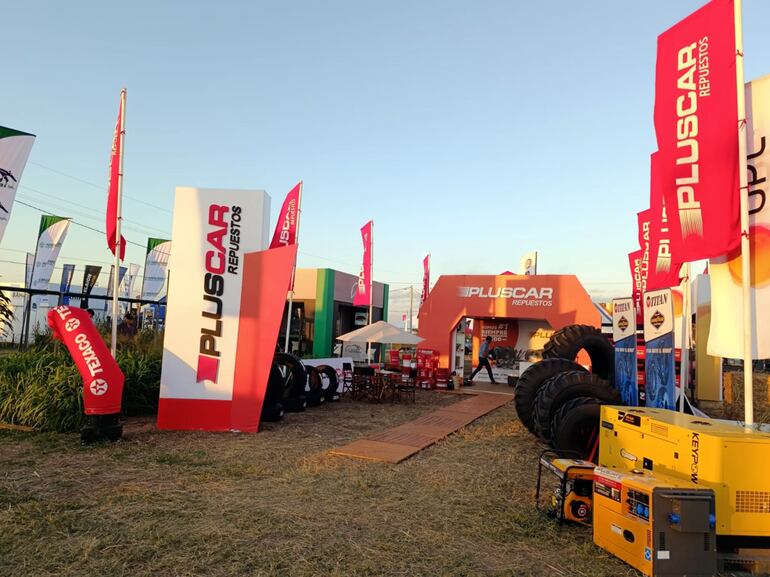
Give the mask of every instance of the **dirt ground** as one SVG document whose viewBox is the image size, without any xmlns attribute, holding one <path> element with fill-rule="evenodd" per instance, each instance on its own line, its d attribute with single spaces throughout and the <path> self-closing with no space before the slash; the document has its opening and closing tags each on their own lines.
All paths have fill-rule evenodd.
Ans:
<svg viewBox="0 0 770 577">
<path fill-rule="evenodd" d="M 373 463 L 326 455 L 328 449 L 404 422 L 461 398 L 452 395 L 420 391 L 416 405 L 371 404 L 346 400 L 289 416 L 256 435 L 158 432 L 150 419 L 128 421 L 121 443 L 81 448 L 78 436 L 0 431 L 0 576 L 247 576 L 560 576 L 624 576 L 638 573 L 593 545 L 589 528 L 559 527 L 536 512 L 533 501 L 539 443 L 521 426 L 510 403 L 399 465 Z"/>
</svg>

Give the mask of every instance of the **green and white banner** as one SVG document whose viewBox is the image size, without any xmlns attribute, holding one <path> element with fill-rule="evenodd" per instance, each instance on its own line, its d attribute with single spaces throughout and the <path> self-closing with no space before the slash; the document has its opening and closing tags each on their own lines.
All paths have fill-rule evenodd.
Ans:
<svg viewBox="0 0 770 577">
<path fill-rule="evenodd" d="M 34 142 L 35 136 L 27 133 L 0 126 L 0 242 L 1 242 L 10 217 L 17 189 L 21 180 L 21 177 Z"/>
<path fill-rule="evenodd" d="M 40 290 L 45 290 L 49 288 L 50 281 L 57 259 L 71 222 L 68 218 L 50 215 L 42 215 L 32 273 L 30 288 Z"/>
<path fill-rule="evenodd" d="M 144 274 L 141 294 L 141 298 L 147 300 L 156 300 L 161 296 L 161 292 L 166 282 L 167 269 L 172 243 L 170 240 L 154 238 L 148 238 L 148 241 Z"/>
</svg>

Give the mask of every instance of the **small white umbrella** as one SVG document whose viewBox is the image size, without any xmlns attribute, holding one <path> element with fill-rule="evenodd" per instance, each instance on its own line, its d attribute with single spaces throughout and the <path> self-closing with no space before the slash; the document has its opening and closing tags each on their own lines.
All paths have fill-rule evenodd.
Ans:
<svg viewBox="0 0 770 577">
<path fill-rule="evenodd" d="M 337 341 L 352 342 L 411 345 L 415 345 L 423 341 L 424 339 L 415 335 L 402 330 L 384 321 L 379 321 L 356 330 L 337 337 Z"/>
</svg>

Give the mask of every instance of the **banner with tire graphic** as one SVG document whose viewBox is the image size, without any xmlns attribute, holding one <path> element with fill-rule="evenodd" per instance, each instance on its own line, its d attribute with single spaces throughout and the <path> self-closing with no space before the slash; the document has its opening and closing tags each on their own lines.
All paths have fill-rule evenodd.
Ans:
<svg viewBox="0 0 770 577">
<path fill-rule="evenodd" d="M 0 126 L 0 241 L 1 241 L 9 221 L 16 193 L 25 167 L 35 139 L 34 135 L 5 127 Z"/>
<path fill-rule="evenodd" d="M 644 304 L 645 373 L 645 398 L 646 406 L 674 410 L 676 406 L 675 353 L 674 342 L 674 308 L 672 292 L 669 288 L 645 293 L 643 298 Z"/>
<path fill-rule="evenodd" d="M 637 377 L 636 329 L 634 303 L 633 298 L 613 299 L 613 338 L 615 349 L 615 384 L 620 393 L 623 405 L 634 406 L 639 405 L 639 393 Z"/>
</svg>

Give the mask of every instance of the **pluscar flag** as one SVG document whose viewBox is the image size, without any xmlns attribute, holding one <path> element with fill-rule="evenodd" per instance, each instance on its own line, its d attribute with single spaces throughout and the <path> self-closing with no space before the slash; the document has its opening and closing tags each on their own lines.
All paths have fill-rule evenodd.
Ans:
<svg viewBox="0 0 770 577">
<path fill-rule="evenodd" d="M 299 202 L 301 183 L 298 183 L 287 195 L 281 208 L 276 225 L 270 248 L 276 248 L 284 246 L 292 245 L 297 243 L 297 233 Z"/>
<path fill-rule="evenodd" d="M 368 221 L 361 229 L 361 234 L 364 248 L 363 255 L 363 259 L 356 292 L 353 301 L 353 306 L 367 306 L 371 304 L 372 295 L 370 294 L 371 278 L 371 270 L 372 240 L 371 235 L 372 221 Z"/>
<path fill-rule="evenodd" d="M 10 217 L 16 193 L 25 167 L 35 139 L 34 135 L 0 126 L 0 242 L 1 242 Z"/>
<path fill-rule="evenodd" d="M 112 150 L 110 158 L 109 181 L 108 197 L 106 215 L 106 231 L 108 247 L 113 254 L 115 254 L 117 245 L 116 238 L 118 217 L 118 198 L 122 167 L 121 159 L 123 154 L 122 147 L 123 117 L 125 112 L 124 107 L 124 96 L 122 92 L 118 116 L 113 139 Z M 120 241 L 120 259 L 123 260 L 125 255 L 125 240 L 121 234 Z"/>
<path fill-rule="evenodd" d="M 422 291 L 420 299 L 420 307 L 422 306 L 426 299 L 429 293 L 430 287 L 430 256 L 431 255 L 427 254 L 423 261 L 423 268 L 424 270 Z"/>
<path fill-rule="evenodd" d="M 637 324 L 641 324 L 643 321 L 642 297 L 646 288 L 646 270 L 643 265 L 643 250 L 638 250 L 628 254 L 630 270 L 632 279 L 632 298 L 633 298 Z"/>
<path fill-rule="evenodd" d="M 660 180 L 665 200 L 671 233 L 672 251 L 684 262 L 719 256 L 737 247 L 740 241 L 738 132 L 736 54 L 733 0 L 713 0 L 659 36 L 656 70 L 655 109 L 654 115 L 659 154 Z"/>
<path fill-rule="evenodd" d="M 651 219 L 649 225 L 649 236 L 650 258 L 647 279 L 647 290 L 655 290 L 677 286 L 680 281 L 679 275 L 680 263 L 672 253 L 670 238 L 671 234 L 667 216 L 666 206 L 661 187 L 658 166 L 658 157 L 656 152 L 651 157 L 650 200 Z"/>
</svg>

